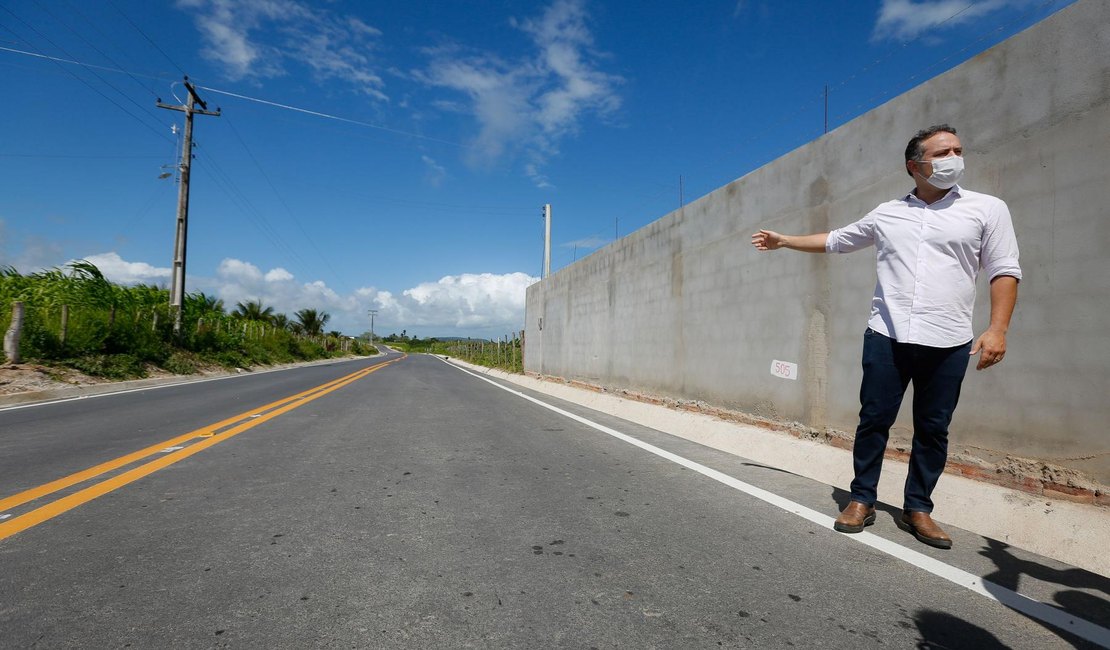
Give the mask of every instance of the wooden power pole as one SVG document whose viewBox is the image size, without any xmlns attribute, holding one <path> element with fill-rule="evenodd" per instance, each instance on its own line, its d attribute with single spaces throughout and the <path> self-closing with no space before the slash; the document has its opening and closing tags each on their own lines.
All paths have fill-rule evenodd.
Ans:
<svg viewBox="0 0 1110 650">
<path fill-rule="evenodd" d="M 184 112 L 186 116 L 182 157 L 180 172 L 179 190 L 170 299 L 171 310 L 175 313 L 173 329 L 175 337 L 180 336 L 185 288 L 185 279 L 189 186 L 191 161 L 193 118 L 194 114 L 220 116 L 219 108 L 214 112 L 208 111 L 206 103 L 199 98 L 194 87 L 185 76 L 184 85 L 188 92 L 188 98 L 185 106 L 164 104 L 158 97 L 157 107 Z M 196 105 L 202 107 L 197 110 Z"/>
</svg>

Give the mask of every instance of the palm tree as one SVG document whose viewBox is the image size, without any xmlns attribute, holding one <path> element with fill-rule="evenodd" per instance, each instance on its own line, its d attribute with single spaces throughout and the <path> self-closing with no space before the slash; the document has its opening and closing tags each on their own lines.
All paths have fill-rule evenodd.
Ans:
<svg viewBox="0 0 1110 650">
<path fill-rule="evenodd" d="M 225 308 L 223 300 L 206 294 L 203 292 L 199 292 L 186 295 L 186 305 L 194 309 L 201 314 L 218 313 L 223 315 Z"/>
<path fill-rule="evenodd" d="M 271 321 L 275 328 L 279 330 L 289 330 L 291 323 L 287 315 L 283 313 L 278 313 L 271 316 Z"/>
<path fill-rule="evenodd" d="M 253 300 L 255 301 L 239 302 L 233 315 L 245 320 L 252 321 L 270 322 L 273 316 L 273 307 L 263 307 L 261 300 Z"/>
<path fill-rule="evenodd" d="M 295 313 L 298 322 L 301 326 L 306 334 L 313 336 L 319 336 L 322 332 L 325 325 L 330 319 L 330 315 L 325 312 L 319 312 L 315 309 L 302 309 Z"/>
</svg>

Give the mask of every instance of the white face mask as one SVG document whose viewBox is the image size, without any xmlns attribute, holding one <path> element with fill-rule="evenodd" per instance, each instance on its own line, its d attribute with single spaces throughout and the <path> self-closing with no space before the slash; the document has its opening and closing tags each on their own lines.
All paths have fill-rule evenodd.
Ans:
<svg viewBox="0 0 1110 650">
<path fill-rule="evenodd" d="M 939 189 L 949 189 L 956 185 L 962 176 L 964 169 L 964 159 L 960 156 L 954 155 L 948 157 L 929 161 L 932 165 L 933 171 L 932 175 L 926 179 L 929 184 Z M 917 161 L 920 163 L 925 161 Z"/>
</svg>

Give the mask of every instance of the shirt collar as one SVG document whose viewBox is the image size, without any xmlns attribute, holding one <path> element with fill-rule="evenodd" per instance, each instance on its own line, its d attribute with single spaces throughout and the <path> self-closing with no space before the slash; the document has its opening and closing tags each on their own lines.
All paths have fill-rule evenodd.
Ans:
<svg viewBox="0 0 1110 650">
<path fill-rule="evenodd" d="M 935 203 L 939 203 L 946 200 L 950 197 L 954 199 L 962 196 L 962 189 L 958 184 L 950 188 L 948 192 L 940 199 Z M 914 192 L 915 188 L 909 192 L 904 196 L 903 200 L 907 202 L 925 203 L 920 199 L 918 198 Z"/>
</svg>

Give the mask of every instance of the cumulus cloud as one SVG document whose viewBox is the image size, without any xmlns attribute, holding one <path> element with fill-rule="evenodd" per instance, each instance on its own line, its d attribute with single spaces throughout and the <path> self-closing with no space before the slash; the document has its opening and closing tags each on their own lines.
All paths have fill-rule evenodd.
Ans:
<svg viewBox="0 0 1110 650">
<path fill-rule="evenodd" d="M 294 276 L 283 268 L 279 267 L 271 270 L 265 274 L 264 279 L 268 282 L 279 282 L 288 280 L 292 280 Z"/>
<path fill-rule="evenodd" d="M 540 187 L 550 186 L 538 167 L 545 157 L 557 154 L 560 140 L 578 132 L 582 118 L 589 114 L 608 115 L 620 108 L 621 100 L 616 89 L 623 81 L 619 76 L 604 72 L 598 67 L 586 13 L 581 0 L 556 0 L 540 17 L 511 23 L 531 38 L 534 53 L 517 60 L 507 60 L 488 52 L 468 50 L 455 46 L 425 49 L 431 60 L 427 68 L 413 72 L 413 77 L 428 85 L 457 91 L 466 96 L 465 108 L 478 122 L 479 130 L 473 141 L 471 164 L 489 164 L 507 154 L 525 151 L 528 158 L 526 173 Z"/>
<path fill-rule="evenodd" d="M 1006 7 L 1029 5 L 1031 0 L 882 0 L 879 16 L 873 36 L 874 40 L 908 40 L 941 26 L 953 26 L 967 22 Z"/>
<path fill-rule="evenodd" d="M 463 273 L 421 283 L 397 293 L 374 287 L 361 287 L 346 295 L 338 293 L 321 280 L 302 282 L 284 268 L 277 267 L 264 272 L 251 262 L 228 257 L 218 264 L 214 277 L 192 271 L 187 280 L 187 292 L 201 292 L 219 298 L 228 306 L 255 300 L 291 317 L 300 309 L 311 308 L 331 314 L 330 327 L 353 335 L 369 330 L 368 310 L 376 309 L 376 331 L 381 334 L 406 330 L 410 335 L 496 337 L 518 331 L 523 327 L 526 288 L 540 279 L 524 273 Z M 147 263 L 126 261 L 114 252 L 88 255 L 85 259 L 99 268 L 108 280 L 122 284 L 168 284 L 172 269 L 155 267 Z"/>
<path fill-rule="evenodd" d="M 369 56 L 382 32 L 356 18 L 335 15 L 327 10 L 294 0 L 178 0 L 177 6 L 192 15 L 203 42 L 202 56 L 222 66 L 225 75 L 232 80 L 273 78 L 286 74 L 286 66 L 291 63 L 306 66 L 321 80 L 338 79 L 379 100 L 387 100 L 382 79 L 374 70 Z"/>
<path fill-rule="evenodd" d="M 172 269 L 163 267 L 156 267 L 144 262 L 128 262 L 122 259 L 117 252 L 109 252 L 87 256 L 85 260 L 96 266 L 109 281 L 127 285 L 138 284 L 156 284 L 170 280 L 172 276 Z"/>
<path fill-rule="evenodd" d="M 368 309 L 376 309 L 375 330 L 382 334 L 403 329 L 422 336 L 499 336 L 521 329 L 524 321 L 525 288 L 539 279 L 523 273 L 493 274 L 489 273 L 453 275 L 422 283 L 398 293 L 374 287 L 362 287 L 346 295 L 338 293 L 322 281 L 301 281 L 281 267 L 264 272 L 252 263 L 228 257 L 219 264 L 214 277 L 191 276 L 188 287 L 189 292 L 202 291 L 222 299 L 227 306 L 256 299 L 277 312 L 292 316 L 298 309 L 311 308 L 327 312 L 332 316 L 328 326 L 350 334 L 360 333 L 369 329 Z"/>
<path fill-rule="evenodd" d="M 398 297 L 389 292 L 380 292 L 373 298 L 380 311 L 379 318 L 402 324 L 455 331 L 498 331 L 507 333 L 520 329 L 523 324 L 526 288 L 539 279 L 523 273 L 517 272 L 502 275 L 487 273 L 446 276 L 435 282 L 426 282 L 403 291 Z"/>
</svg>

